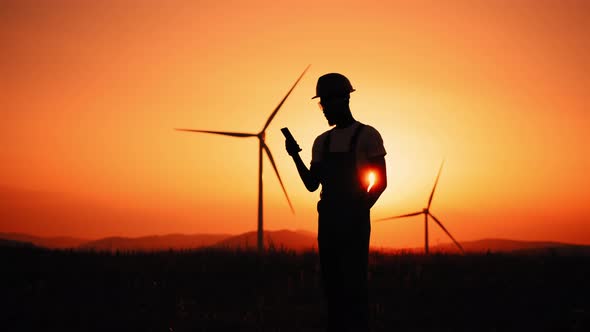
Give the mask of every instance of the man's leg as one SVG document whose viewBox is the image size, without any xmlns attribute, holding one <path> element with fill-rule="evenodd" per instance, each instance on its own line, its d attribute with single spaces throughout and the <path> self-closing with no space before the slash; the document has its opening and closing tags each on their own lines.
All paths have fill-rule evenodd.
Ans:
<svg viewBox="0 0 590 332">
<path fill-rule="evenodd" d="M 342 307 L 343 303 L 342 298 L 342 269 L 340 260 L 341 256 L 340 249 L 340 241 L 337 229 L 333 228 L 337 225 L 336 214 L 324 211 L 319 211 L 318 247 L 319 251 L 322 282 L 327 306 L 328 318 L 328 331 L 342 331 Z"/>
<path fill-rule="evenodd" d="M 363 331 L 368 330 L 369 321 L 368 298 L 368 264 L 370 233 L 370 225 L 368 219 L 368 215 L 360 214 L 354 234 L 351 235 L 349 257 L 349 295 L 350 313 L 351 320 L 350 324 L 355 331 Z"/>
</svg>

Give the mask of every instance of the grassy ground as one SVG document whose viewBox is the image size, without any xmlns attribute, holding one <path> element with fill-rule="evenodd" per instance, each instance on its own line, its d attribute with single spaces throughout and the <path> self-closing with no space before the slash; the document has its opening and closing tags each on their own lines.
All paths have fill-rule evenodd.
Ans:
<svg viewBox="0 0 590 332">
<path fill-rule="evenodd" d="M 320 281 L 318 255 L 313 252 L 300 254 L 284 251 L 272 251 L 262 258 L 251 252 L 231 251 L 198 251 L 121 254 L 2 248 L 0 254 L 3 269 L 0 273 L 0 325 L 3 331 L 188 331 L 324 331 L 324 309 Z M 427 256 L 411 254 L 387 255 L 372 252 L 370 266 L 371 330 L 379 331 L 590 331 L 590 257 L 545 255 L 525 256 L 501 254 L 475 255 L 437 255 Z"/>
</svg>

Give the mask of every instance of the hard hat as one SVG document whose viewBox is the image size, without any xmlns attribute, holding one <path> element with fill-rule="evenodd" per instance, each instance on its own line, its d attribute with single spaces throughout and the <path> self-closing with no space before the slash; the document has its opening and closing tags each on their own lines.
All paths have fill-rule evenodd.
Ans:
<svg viewBox="0 0 590 332">
<path fill-rule="evenodd" d="M 316 89 L 316 95 L 312 99 L 320 97 L 336 97 L 345 96 L 355 91 L 350 82 L 344 75 L 337 73 L 329 73 L 320 77 L 317 82 Z"/>
</svg>

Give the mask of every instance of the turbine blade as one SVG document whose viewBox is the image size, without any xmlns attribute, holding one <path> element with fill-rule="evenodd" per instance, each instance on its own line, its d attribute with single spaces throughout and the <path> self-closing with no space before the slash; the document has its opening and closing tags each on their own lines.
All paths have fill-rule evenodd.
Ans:
<svg viewBox="0 0 590 332">
<path fill-rule="evenodd" d="M 454 238 L 450 233 L 442 224 L 436 217 L 429 212 L 428 214 L 432 217 L 435 221 L 442 229 L 452 240 L 455 243 L 462 253 L 464 253 L 464 249 L 462 247 L 459 243 L 459 242 L 454 239 Z"/>
<path fill-rule="evenodd" d="M 267 120 L 261 132 L 264 132 L 270 124 L 273 119 L 285 101 L 298 83 L 309 68 L 312 65 L 308 65 L 303 72 L 299 77 L 291 88 L 286 95 L 281 101 L 271 114 Z"/>
<path fill-rule="evenodd" d="M 416 212 L 407 214 L 390 217 L 374 220 L 375 222 L 389 220 L 400 218 L 408 217 L 413 216 L 419 215 L 425 213 L 421 211 L 420 212 Z"/>
<path fill-rule="evenodd" d="M 433 189 L 429 198 L 428 205 L 427 204 L 427 209 L 429 209 L 430 208 L 434 193 L 440 176 L 442 169 L 442 168 L 444 164 L 444 158 L 443 160 L 438 173 L 437 176 Z"/>
<path fill-rule="evenodd" d="M 270 150 L 267 145 L 263 142 L 263 147 L 269 159 L 277 177 L 287 200 L 290 208 L 293 214 L 295 214 L 295 212 L 284 185 L 280 176 L 276 165 L 273 157 Z"/>
<path fill-rule="evenodd" d="M 187 129 L 179 128 L 175 128 L 175 130 L 180 131 L 194 132 L 203 133 L 215 134 L 220 135 L 236 137 L 255 137 L 258 135 L 256 134 L 245 133 L 229 132 L 213 131 L 201 130 Z"/>
</svg>

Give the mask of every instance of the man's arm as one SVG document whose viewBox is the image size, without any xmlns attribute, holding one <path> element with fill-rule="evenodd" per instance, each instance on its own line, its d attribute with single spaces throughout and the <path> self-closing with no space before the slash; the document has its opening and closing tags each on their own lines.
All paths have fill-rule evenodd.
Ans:
<svg viewBox="0 0 590 332">
<path fill-rule="evenodd" d="M 289 154 L 293 159 L 301 179 L 308 191 L 312 192 L 318 189 L 320 183 L 318 177 L 316 176 L 317 172 L 317 165 L 313 162 L 309 170 L 302 160 L 299 154 L 300 148 L 296 143 L 292 143 L 287 140 L 286 143 L 286 149 Z"/>
<path fill-rule="evenodd" d="M 386 167 L 385 156 L 380 156 L 373 158 L 369 159 L 369 166 L 376 174 L 376 179 L 375 183 L 371 189 L 371 191 L 367 193 L 367 202 L 370 209 L 376 202 L 387 186 L 387 180 Z"/>
<path fill-rule="evenodd" d="M 315 175 L 316 174 L 315 169 L 318 166 L 313 162 L 309 170 L 302 160 L 298 153 L 292 156 L 298 171 L 299 175 L 308 191 L 312 192 L 318 189 L 319 185 L 319 181 Z"/>
</svg>

